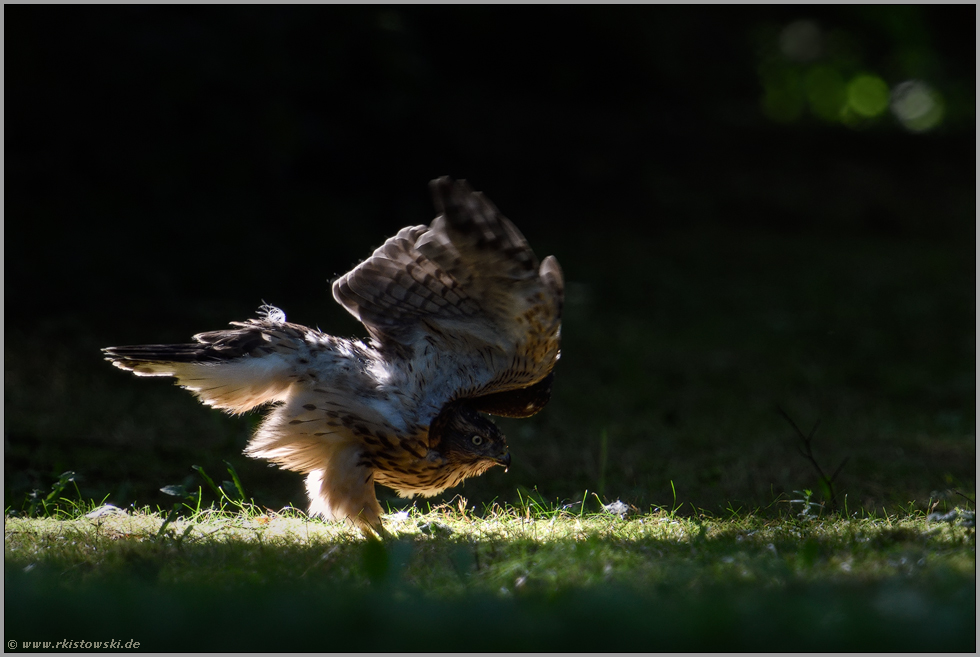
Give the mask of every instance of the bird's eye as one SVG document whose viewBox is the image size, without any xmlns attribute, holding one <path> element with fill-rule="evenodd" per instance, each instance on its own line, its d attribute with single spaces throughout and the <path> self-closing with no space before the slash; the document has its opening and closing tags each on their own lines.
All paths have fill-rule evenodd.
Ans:
<svg viewBox="0 0 980 657">
<path fill-rule="evenodd" d="M 479 435 L 474 435 L 471 437 L 471 441 L 473 445 L 477 446 L 481 445 L 483 441 L 483 437 Z"/>
</svg>

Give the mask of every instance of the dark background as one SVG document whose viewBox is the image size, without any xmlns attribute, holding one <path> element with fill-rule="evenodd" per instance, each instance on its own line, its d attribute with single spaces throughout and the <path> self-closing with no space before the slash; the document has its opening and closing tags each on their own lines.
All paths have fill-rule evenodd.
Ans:
<svg viewBox="0 0 980 657">
<path fill-rule="evenodd" d="M 64 470 L 76 470 L 83 495 L 120 504 L 167 504 L 161 485 L 199 482 L 192 463 L 221 478 L 228 459 L 258 503 L 306 505 L 299 475 L 275 471 L 240 455 L 258 416 L 226 418 L 162 381 L 134 380 L 101 361 L 100 346 L 182 340 L 252 315 L 263 300 L 283 307 L 290 319 L 342 335 L 364 335 L 361 327 L 330 299 L 329 284 L 402 227 L 432 219 L 427 182 L 441 174 L 468 179 L 520 227 L 539 256 L 556 254 L 569 281 L 563 350 L 552 405 L 530 421 L 504 421 L 516 462 L 508 476 L 496 470 L 458 491 L 479 502 L 514 500 L 518 485 L 558 500 L 580 499 L 585 488 L 644 507 L 677 500 L 714 511 L 733 506 L 765 507 L 816 480 L 775 406 L 780 404 L 807 430 L 820 419 L 817 452 L 828 472 L 848 456 L 839 483 L 855 508 L 878 509 L 927 500 L 949 488 L 973 490 L 975 473 L 975 7 L 99 7 L 9 6 L 5 8 L 5 507 L 19 508 L 32 489 L 47 490 Z M 892 87 L 907 79 L 923 79 L 945 99 L 942 122 L 924 133 L 910 131 L 891 113 L 829 121 L 805 109 L 781 118 L 766 109 L 772 93 L 805 94 L 792 82 L 819 64 L 847 78 L 869 71 Z M 786 47 L 787 28 L 802 19 L 819 28 L 819 48 L 803 58 Z M 773 69 L 790 85 L 775 90 Z"/>
</svg>

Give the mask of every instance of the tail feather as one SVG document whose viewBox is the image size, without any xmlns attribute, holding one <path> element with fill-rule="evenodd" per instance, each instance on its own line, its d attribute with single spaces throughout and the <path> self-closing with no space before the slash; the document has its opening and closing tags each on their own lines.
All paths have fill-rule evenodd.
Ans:
<svg viewBox="0 0 980 657">
<path fill-rule="evenodd" d="M 162 361 L 187 363 L 194 362 L 220 362 L 228 359 L 226 356 L 215 350 L 213 344 L 191 343 L 189 344 L 165 344 L 137 345 L 105 348 L 101 350 L 109 357 L 126 361 L 145 361 L 149 362 Z"/>
<path fill-rule="evenodd" d="M 241 413 L 266 403 L 286 400 L 290 385 L 294 382 L 292 357 L 303 343 L 304 332 L 294 325 L 266 320 L 252 320 L 244 323 L 232 323 L 239 328 L 194 335 L 195 343 L 168 345 L 140 345 L 103 348 L 107 360 L 117 367 L 140 376 L 168 376 L 177 378 L 177 384 L 191 391 L 205 404 L 233 413 Z"/>
<path fill-rule="evenodd" d="M 174 345 L 138 345 L 106 348 L 102 350 L 108 360 L 117 367 L 141 376 L 175 376 L 176 367 L 199 363 L 222 362 L 221 358 L 215 356 L 202 344 L 176 344 Z"/>
</svg>

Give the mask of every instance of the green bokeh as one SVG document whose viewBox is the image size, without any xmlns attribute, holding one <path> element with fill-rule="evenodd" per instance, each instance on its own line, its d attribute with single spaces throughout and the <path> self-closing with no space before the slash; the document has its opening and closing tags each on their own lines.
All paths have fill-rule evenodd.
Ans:
<svg viewBox="0 0 980 657">
<path fill-rule="evenodd" d="M 923 132 L 934 128 L 942 123 L 945 113 L 945 102 L 941 93 L 920 81 L 910 81 L 898 85 L 893 92 L 892 103 L 892 110 L 904 127 L 913 132 Z"/>
<path fill-rule="evenodd" d="M 863 117 L 872 118 L 881 114 L 887 109 L 889 101 L 889 89 L 887 84 L 880 78 L 872 74 L 861 74 L 851 80 L 847 87 L 847 96 L 848 104 L 853 111 Z"/>
</svg>

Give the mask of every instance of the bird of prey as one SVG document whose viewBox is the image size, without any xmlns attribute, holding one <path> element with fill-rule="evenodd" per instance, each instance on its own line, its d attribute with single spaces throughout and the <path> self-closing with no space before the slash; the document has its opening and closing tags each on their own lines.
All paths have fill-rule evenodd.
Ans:
<svg viewBox="0 0 980 657">
<path fill-rule="evenodd" d="M 352 522 L 366 533 L 384 533 L 374 484 L 388 486 L 404 497 L 435 495 L 497 465 L 509 466 L 511 458 L 505 438 L 486 414 L 525 418 L 538 412 L 550 400 L 554 365 L 558 359 L 564 283 L 561 269 L 552 255 L 539 262 L 521 233 L 487 198 L 464 182 L 442 177 L 430 183 L 438 216 L 429 225 L 407 226 L 332 285 L 334 299 L 363 323 L 371 338 L 366 341 L 342 338 L 286 321 L 284 313 L 271 305 L 260 308 L 259 318 L 230 323 L 233 328 L 196 334 L 190 344 L 111 347 L 103 350 L 111 364 L 140 376 L 168 376 L 197 396 L 204 404 L 236 414 L 267 404 L 274 405 L 246 447 L 246 454 L 305 474 L 311 514 Z"/>
</svg>

